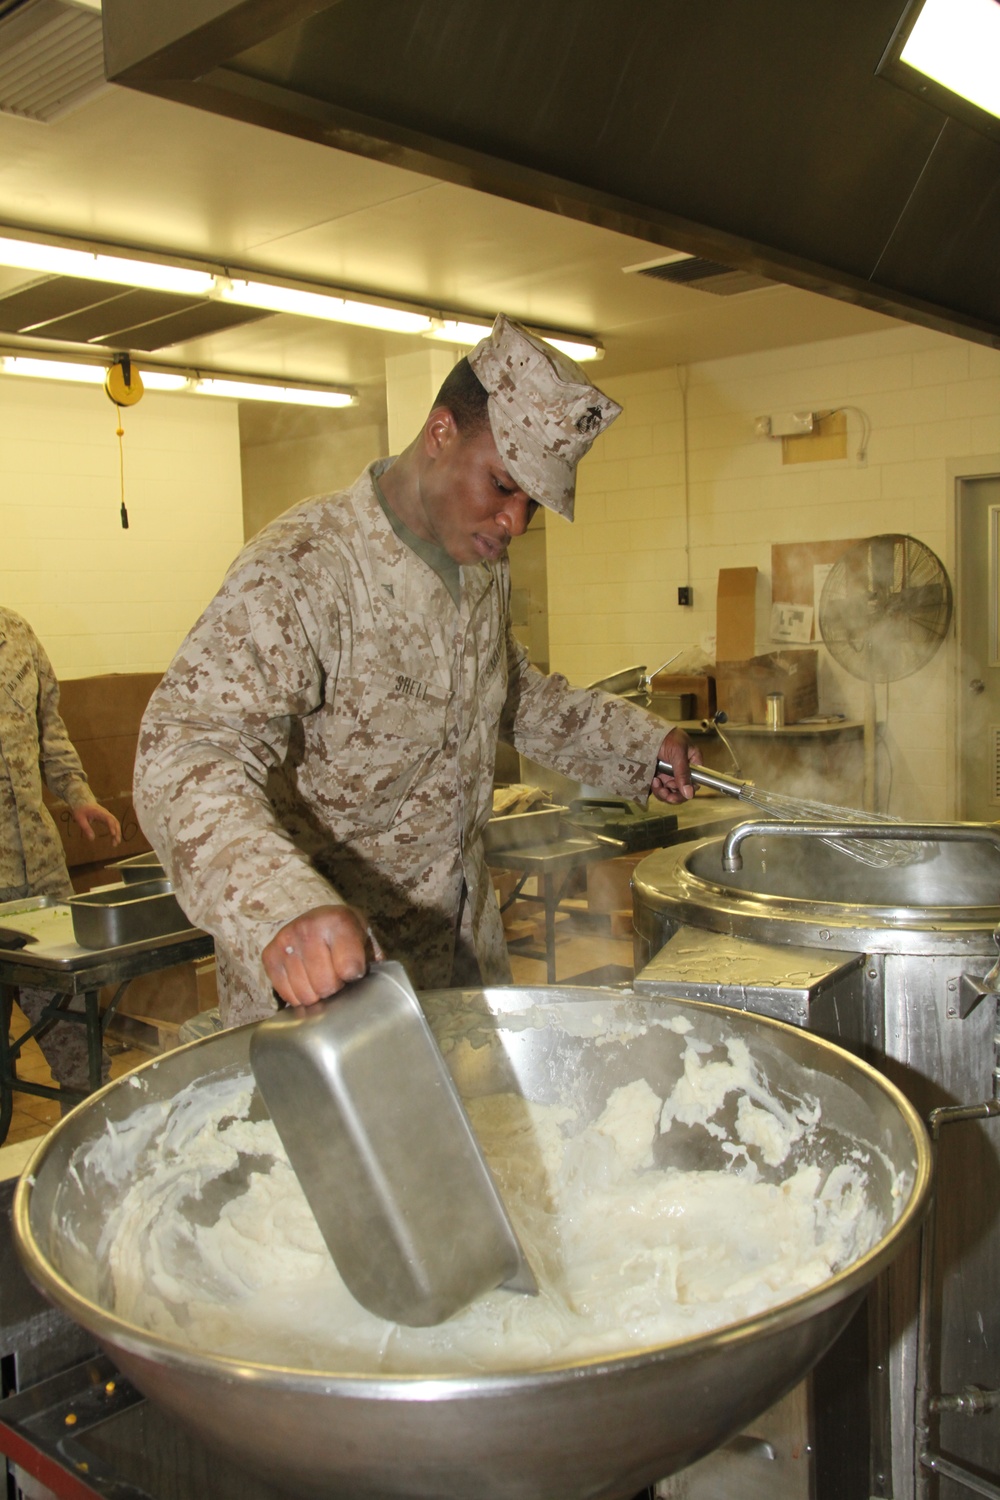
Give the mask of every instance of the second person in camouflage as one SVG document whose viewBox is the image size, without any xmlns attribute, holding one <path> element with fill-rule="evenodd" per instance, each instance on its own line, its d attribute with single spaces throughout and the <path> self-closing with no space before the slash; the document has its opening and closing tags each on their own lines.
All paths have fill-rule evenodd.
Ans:
<svg viewBox="0 0 1000 1500">
<path fill-rule="evenodd" d="M 52 793 L 66 802 L 75 821 L 88 840 L 96 840 L 95 825 L 103 826 L 116 846 L 120 840 L 119 821 L 96 801 L 59 711 L 59 686 L 46 652 L 28 622 L 14 612 L 0 607 L 0 903 L 42 895 L 64 900 L 74 894 L 59 833 L 42 797 L 43 780 Z M 80 1023 L 56 1021 L 41 1034 L 38 1042 L 55 1079 L 60 1085 L 86 1092 L 90 1086 L 86 1032 Z M 32 1025 L 39 1024 L 47 1007 L 58 999 L 54 992 L 25 986 L 19 992 L 19 1005 Z M 83 1002 L 74 999 L 65 1006 L 79 1011 Z M 110 1060 L 104 1055 L 103 1070 L 106 1077 Z"/>
</svg>

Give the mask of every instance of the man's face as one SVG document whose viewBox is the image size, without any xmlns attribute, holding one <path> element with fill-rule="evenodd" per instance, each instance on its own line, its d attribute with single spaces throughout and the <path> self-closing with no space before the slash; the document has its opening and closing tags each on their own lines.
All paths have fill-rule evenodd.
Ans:
<svg viewBox="0 0 1000 1500">
<path fill-rule="evenodd" d="M 460 564 L 495 561 L 504 554 L 511 538 L 524 532 L 538 505 L 525 494 L 502 462 L 488 425 L 467 438 L 460 433 L 450 412 L 439 408 L 430 416 L 424 433 L 427 462 L 422 475 L 420 489 L 422 513 L 430 537 Z"/>
</svg>

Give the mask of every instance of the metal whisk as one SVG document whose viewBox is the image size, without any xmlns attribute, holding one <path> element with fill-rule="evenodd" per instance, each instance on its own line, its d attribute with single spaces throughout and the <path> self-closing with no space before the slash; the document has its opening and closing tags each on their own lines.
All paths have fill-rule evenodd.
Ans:
<svg viewBox="0 0 1000 1500">
<path fill-rule="evenodd" d="M 798 798 L 756 787 L 753 782 L 741 780 L 711 768 L 691 766 L 691 778 L 696 785 L 717 791 L 753 806 L 767 816 L 782 820 L 843 822 L 847 818 L 866 823 L 895 823 L 902 820 L 883 814 L 863 813 L 855 809 Z M 926 852 L 921 844 L 903 840 L 842 839 L 832 836 L 822 841 L 853 859 L 874 868 L 891 868 L 916 863 Z M 657 767 L 658 773 L 672 774 L 671 765 L 661 761 Z"/>
</svg>

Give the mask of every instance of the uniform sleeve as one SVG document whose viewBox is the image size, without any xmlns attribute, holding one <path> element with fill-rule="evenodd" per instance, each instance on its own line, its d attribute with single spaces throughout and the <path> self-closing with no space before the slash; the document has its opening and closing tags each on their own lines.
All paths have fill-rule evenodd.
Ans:
<svg viewBox="0 0 1000 1500">
<path fill-rule="evenodd" d="M 222 941 L 251 973 L 261 973 L 260 952 L 283 925 L 308 909 L 341 900 L 278 823 L 268 793 L 268 779 L 280 773 L 294 750 L 296 721 L 323 703 L 324 675 L 315 644 L 319 627 L 311 615 L 305 593 L 268 572 L 233 574 L 189 635 L 151 700 L 140 728 L 133 797 L 142 827 L 163 861 L 187 916 Z"/>
<path fill-rule="evenodd" d="M 70 739 L 66 726 L 59 712 L 59 685 L 46 652 L 35 637 L 32 642 L 38 686 L 37 721 L 38 727 L 39 761 L 45 782 L 52 794 L 74 808 L 93 803 L 97 800 L 88 783 L 78 754 Z"/>
<path fill-rule="evenodd" d="M 648 795 L 661 742 L 673 725 L 620 698 L 599 691 L 572 688 L 560 674 L 544 675 L 530 664 L 522 648 L 508 633 L 508 693 L 501 736 L 528 758 L 588 785 L 599 787 L 613 794 L 644 802 Z"/>
</svg>

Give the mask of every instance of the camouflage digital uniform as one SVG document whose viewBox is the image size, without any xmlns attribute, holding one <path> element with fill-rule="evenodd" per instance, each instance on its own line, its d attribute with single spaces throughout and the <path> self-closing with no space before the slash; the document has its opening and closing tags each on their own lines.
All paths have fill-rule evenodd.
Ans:
<svg viewBox="0 0 1000 1500">
<path fill-rule="evenodd" d="M 576 688 L 532 668 L 510 630 L 508 560 L 461 567 L 462 597 L 457 609 L 442 579 L 396 536 L 378 501 L 373 481 L 392 461 L 380 460 L 347 491 L 301 503 L 250 541 L 151 697 L 140 733 L 134 792 L 141 824 L 168 869 L 186 913 L 216 937 L 222 1015 L 228 1025 L 261 1018 L 275 1006 L 260 954 L 277 931 L 309 909 L 341 900 L 362 910 L 386 955 L 403 961 L 418 988 L 510 980 L 506 944 L 480 836 L 490 815 L 497 734 L 534 760 L 618 795 L 645 799 L 667 724 L 618 698 Z"/>
<path fill-rule="evenodd" d="M 14 612 L 0 607 L 0 902 L 47 894 L 64 900 L 73 894 L 61 840 L 41 794 L 43 777 L 51 792 L 74 808 L 97 802 L 59 712 L 59 686 L 46 653 L 29 624 Z M 70 1087 L 89 1089 L 86 1038 L 83 1026 L 57 1023 L 39 1041 L 55 1080 Z M 21 987 L 19 1005 L 33 1026 L 54 996 L 50 991 Z M 72 1008 L 82 1008 L 82 1000 L 73 1000 Z"/>
</svg>

